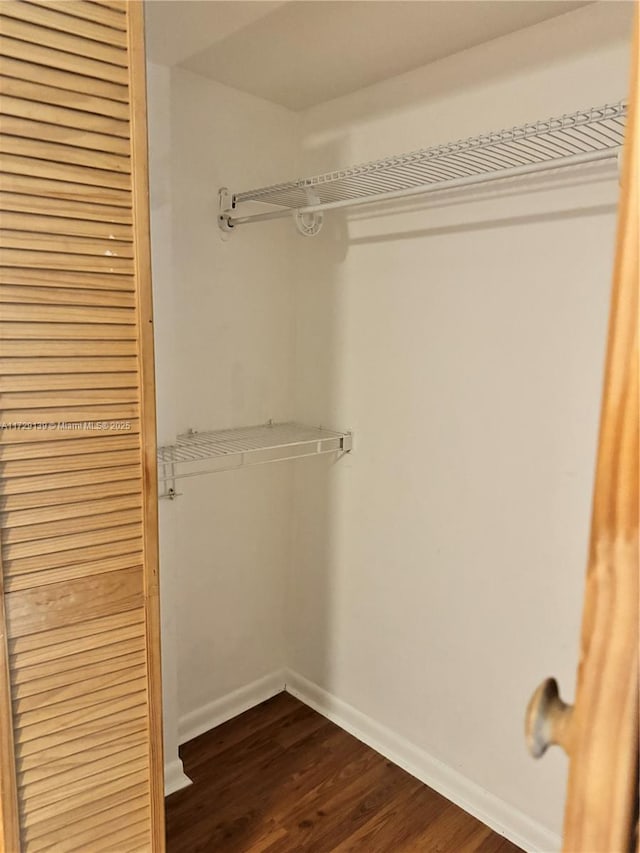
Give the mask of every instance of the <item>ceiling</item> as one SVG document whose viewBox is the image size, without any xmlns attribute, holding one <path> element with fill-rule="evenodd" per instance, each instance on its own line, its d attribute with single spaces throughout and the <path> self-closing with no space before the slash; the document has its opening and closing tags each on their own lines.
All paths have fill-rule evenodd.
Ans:
<svg viewBox="0 0 640 853">
<path fill-rule="evenodd" d="M 301 110 L 348 93 L 489 40 L 588 4 L 581 0 L 393 0 L 153 0 L 147 4 L 147 47 L 150 60 L 163 64 L 175 65 L 295 110 Z"/>
</svg>

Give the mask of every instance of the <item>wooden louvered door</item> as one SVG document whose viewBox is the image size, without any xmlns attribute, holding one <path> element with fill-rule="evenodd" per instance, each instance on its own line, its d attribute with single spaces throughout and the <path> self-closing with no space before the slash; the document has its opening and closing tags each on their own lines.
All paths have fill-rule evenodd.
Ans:
<svg viewBox="0 0 640 853">
<path fill-rule="evenodd" d="M 46 851 L 162 851 L 164 847 L 157 564 L 157 502 L 149 245 L 143 28 L 141 3 L 118 0 L 75 0 L 54 2 L 5 0 L 0 3 L 0 422 L 0 542 L 1 546 L 0 647 L 0 844 L 7 853 Z"/>
<path fill-rule="evenodd" d="M 556 679 L 548 678 L 534 691 L 526 715 L 527 742 L 533 757 L 540 757 L 551 744 L 561 746 L 570 758 L 562 850 L 569 853 L 640 853 L 638 752 L 640 723 L 639 698 L 640 464 L 639 308 L 640 288 L 640 5 L 635 18 L 628 117 L 621 176 L 621 190 L 598 450 L 575 701 L 573 706 L 561 700 Z"/>
</svg>

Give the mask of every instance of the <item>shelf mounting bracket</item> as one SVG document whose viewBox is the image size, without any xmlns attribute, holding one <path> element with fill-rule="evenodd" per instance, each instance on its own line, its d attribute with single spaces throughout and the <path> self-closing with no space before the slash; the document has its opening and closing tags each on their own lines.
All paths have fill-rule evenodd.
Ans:
<svg viewBox="0 0 640 853">
<path fill-rule="evenodd" d="M 167 499 L 172 501 L 183 494 L 176 490 L 175 473 L 175 463 L 164 463 L 162 467 L 162 476 L 159 478 L 164 482 L 165 488 L 164 492 L 160 493 L 158 496 L 159 499 Z"/>
<path fill-rule="evenodd" d="M 234 196 L 227 187 L 221 187 L 218 192 L 218 226 L 224 234 L 232 233 L 235 229 L 231 219 L 232 212 L 235 210 L 236 205 Z"/>
<path fill-rule="evenodd" d="M 311 237 L 316 236 L 320 231 L 322 227 L 324 219 L 324 215 L 322 211 L 307 213 L 298 210 L 294 210 L 293 214 L 295 225 L 297 230 L 302 236 Z M 320 204 L 320 199 L 311 189 L 306 189 L 307 203 L 310 206 Z"/>
</svg>

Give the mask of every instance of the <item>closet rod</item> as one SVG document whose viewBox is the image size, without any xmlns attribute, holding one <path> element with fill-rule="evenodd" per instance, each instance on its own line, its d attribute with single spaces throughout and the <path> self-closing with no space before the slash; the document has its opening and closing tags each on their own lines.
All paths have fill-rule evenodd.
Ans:
<svg viewBox="0 0 640 853">
<path fill-rule="evenodd" d="M 391 191 L 357 199 L 347 199 L 310 205 L 293 210 L 288 208 L 270 212 L 237 217 L 230 216 L 228 221 L 230 226 L 242 225 L 278 219 L 290 216 L 294 212 L 301 214 L 309 214 L 348 207 L 354 207 L 438 192 L 445 192 L 452 189 L 513 178 L 607 160 L 617 159 L 619 149 L 615 148 L 568 156 L 558 160 L 511 168 L 506 172 L 490 173 L 449 180 L 443 183 Z"/>
</svg>

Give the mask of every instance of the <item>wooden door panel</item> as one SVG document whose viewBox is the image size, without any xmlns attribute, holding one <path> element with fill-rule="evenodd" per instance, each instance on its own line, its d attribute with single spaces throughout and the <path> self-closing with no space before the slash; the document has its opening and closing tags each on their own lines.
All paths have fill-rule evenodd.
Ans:
<svg viewBox="0 0 640 853">
<path fill-rule="evenodd" d="M 626 853 L 631 847 L 638 816 L 638 682 L 639 522 L 640 417 L 638 336 L 640 271 L 640 15 L 636 11 L 629 117 L 623 162 L 616 252 L 610 313 L 608 343 L 585 594 L 576 698 L 571 727 L 569 782 L 564 827 L 564 850 L 568 853 Z"/>
<path fill-rule="evenodd" d="M 7 758 L 0 772 L 4 851 L 109 849 L 161 851 L 164 847 L 157 581 L 156 474 L 142 12 L 139 2 L 27 2 L 7 0 L 0 5 L 0 132 L 0 421 L 0 542 L 2 573 L 0 667 L 0 743 Z"/>
<path fill-rule="evenodd" d="M 527 710 L 527 742 L 532 755 L 539 758 L 550 744 L 562 745 L 570 759 L 563 842 L 564 853 L 629 853 L 637 848 L 638 794 L 638 709 L 639 529 L 640 417 L 638 336 L 640 271 L 640 16 L 636 13 L 628 119 L 623 160 L 618 226 L 598 452 L 575 703 L 572 707 L 560 699 L 555 679 L 548 679 L 535 691 Z"/>
</svg>

